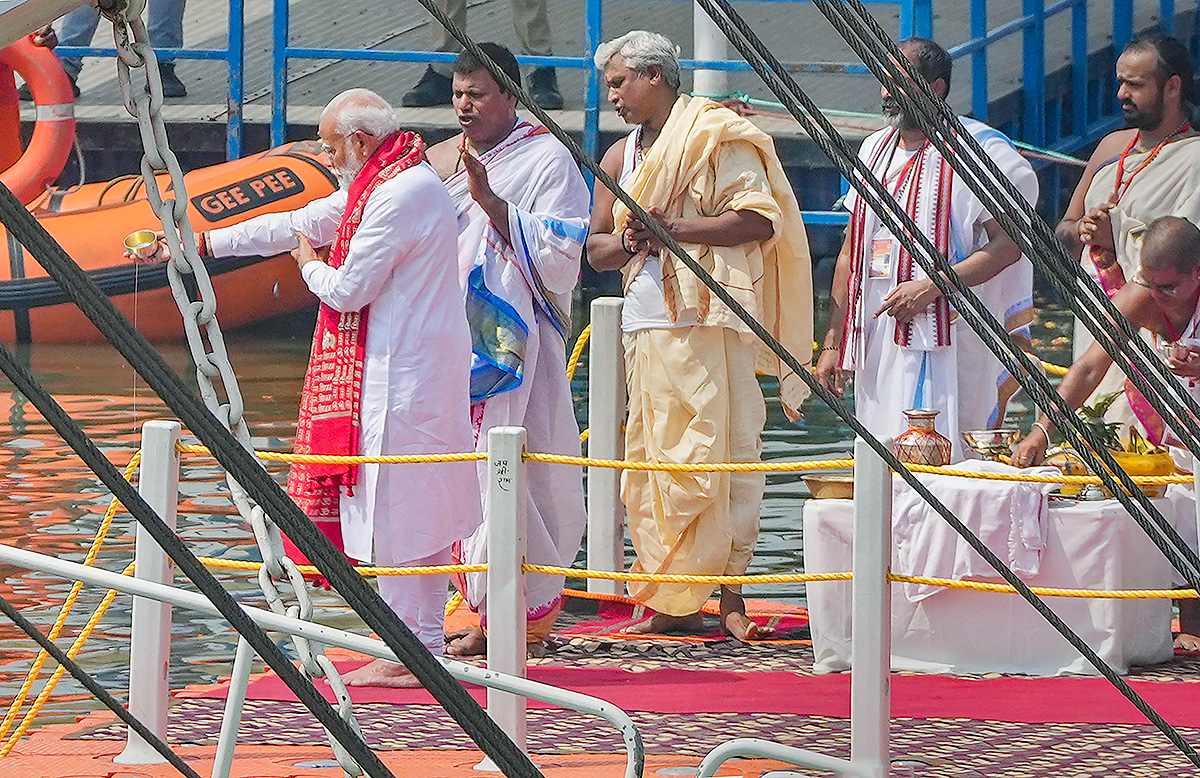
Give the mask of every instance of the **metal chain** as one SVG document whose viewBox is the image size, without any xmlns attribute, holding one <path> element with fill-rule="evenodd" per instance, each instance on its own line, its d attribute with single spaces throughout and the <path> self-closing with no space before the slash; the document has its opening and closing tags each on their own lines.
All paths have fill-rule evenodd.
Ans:
<svg viewBox="0 0 1200 778">
<path fill-rule="evenodd" d="M 181 166 L 169 146 L 162 111 L 163 98 L 160 75 L 142 15 L 147 0 L 128 0 L 123 7 L 106 8 L 103 12 L 113 23 L 119 81 L 126 109 L 137 121 L 144 151 L 141 167 L 149 201 L 162 222 L 165 239 L 170 251 L 167 273 L 172 293 L 182 315 L 189 348 L 197 369 L 196 377 L 204 403 L 248 451 L 252 451 L 251 436 L 243 414 L 244 405 L 216 316 L 216 298 L 210 277 L 198 253 L 196 237 L 187 214 L 188 197 Z M 312 619 L 313 607 L 307 584 L 294 561 L 285 555 L 280 530 L 259 506 L 253 503 L 239 483 L 227 472 L 226 481 L 238 512 L 251 526 L 264 562 L 258 578 L 271 611 L 306 620 Z M 323 646 L 300 638 L 292 638 L 304 674 L 311 678 L 326 678 L 336 696 L 338 713 L 361 736 L 346 688 L 332 662 L 325 655 Z M 362 776 L 362 770 L 335 738 L 325 733 L 345 774 L 351 778 Z M 159 179 L 165 172 L 168 196 L 164 198 Z M 186 277 L 190 277 L 199 299 L 193 299 Z M 287 606 L 285 595 L 295 603 Z"/>
</svg>

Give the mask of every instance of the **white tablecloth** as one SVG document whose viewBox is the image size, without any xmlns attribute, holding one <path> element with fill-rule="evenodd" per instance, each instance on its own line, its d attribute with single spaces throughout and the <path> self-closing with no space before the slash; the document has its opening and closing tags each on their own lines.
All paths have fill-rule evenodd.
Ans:
<svg viewBox="0 0 1200 778">
<path fill-rule="evenodd" d="M 1044 675 L 1096 672 L 1090 665 L 1018 595 L 948 589 L 916 602 L 905 596 L 903 583 L 892 583 L 892 669 L 961 673 L 1005 672 Z M 1031 586 L 1108 590 L 1171 588 L 1173 575 L 1169 563 L 1116 501 L 1053 503 L 1047 518 L 1046 541 L 1038 574 L 1023 577 Z M 1162 662 L 1171 657 L 1170 599 L 1131 600 L 1046 598 L 1053 610 L 1118 672 L 1126 672 L 1130 666 Z M 816 672 L 828 672 L 850 668 L 851 582 L 813 582 L 807 587 Z M 850 571 L 853 543 L 853 502 L 849 500 L 813 499 L 804 504 L 805 569 L 807 573 Z M 1154 500 L 1159 510 L 1181 530 L 1195 525 L 1192 501 L 1177 498 Z M 893 554 L 893 573 L 912 574 L 900 569 Z"/>
</svg>

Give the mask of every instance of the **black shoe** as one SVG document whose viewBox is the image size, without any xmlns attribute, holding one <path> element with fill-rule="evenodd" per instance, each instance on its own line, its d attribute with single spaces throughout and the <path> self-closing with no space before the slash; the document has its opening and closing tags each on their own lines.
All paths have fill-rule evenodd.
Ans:
<svg viewBox="0 0 1200 778">
<path fill-rule="evenodd" d="M 33 97 L 28 84 L 23 84 L 18 90 L 18 96 L 20 101 L 29 102 L 33 102 Z M 75 78 L 67 75 L 74 97 L 79 99 L 80 95 L 80 91 Z"/>
<path fill-rule="evenodd" d="M 535 104 L 545 110 L 554 110 L 561 109 L 563 105 L 563 99 L 558 89 L 556 74 L 554 67 L 539 67 L 532 70 L 529 81 L 529 91 Z"/>
<path fill-rule="evenodd" d="M 402 96 L 401 105 L 405 107 L 427 107 L 450 104 L 452 99 L 452 79 L 439 73 L 429 66 L 414 87 Z"/>
<path fill-rule="evenodd" d="M 159 70 L 164 98 L 173 98 L 186 97 L 188 93 L 186 87 L 176 75 L 174 63 L 159 63 Z"/>
</svg>

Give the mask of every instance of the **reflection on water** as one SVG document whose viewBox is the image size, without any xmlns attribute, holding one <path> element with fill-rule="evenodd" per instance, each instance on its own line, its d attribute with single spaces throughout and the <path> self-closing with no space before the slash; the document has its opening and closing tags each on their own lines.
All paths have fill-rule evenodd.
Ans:
<svg viewBox="0 0 1200 778">
<path fill-rule="evenodd" d="M 0 379 L 0 451 L 6 482 L 0 493 L 0 541 L 76 561 L 83 559 L 108 506 L 111 496 L 40 416 L 5 380 Z M 135 451 L 143 422 L 171 415 L 110 346 L 36 346 L 25 355 L 33 372 L 118 467 L 124 468 Z M 311 325 L 303 319 L 228 337 L 229 354 L 238 374 L 255 448 L 290 450 Z M 221 474 L 209 458 L 184 457 L 178 532 L 197 556 L 257 559 L 252 537 L 228 501 Z M 762 511 L 762 530 L 751 573 L 802 571 L 801 506 L 808 493 L 798 474 L 770 475 Z M 826 458 L 845 456 L 851 449 L 849 429 L 820 402 L 810 402 L 801 424 L 788 423 L 776 401 L 776 386 L 764 380 L 769 410 L 764 459 Z M 209 683 L 227 675 L 236 641 L 222 619 L 176 611 L 172 633 L 172 684 Z M 79 659 L 108 688 L 122 697 L 128 685 L 128 636 L 131 599 L 118 596 Z M 52 624 L 72 584 L 36 573 L 0 566 L 3 594 L 46 631 Z M 0 699 L 11 700 L 35 652 L 30 641 L 10 624 L 0 622 Z M 118 572 L 133 558 L 133 518 L 120 510 L 97 564 Z M 59 685 L 48 721 L 97 706 L 69 676 Z M 315 593 L 323 622 L 351 630 L 361 623 L 334 594 Z M 65 647 L 87 620 L 103 592 L 86 588 L 58 644 Z M 262 605 L 253 576 L 219 574 L 226 586 L 250 604 Z M 749 595 L 802 602 L 803 586 L 774 584 L 746 588 Z M 190 375 L 189 358 L 181 346 L 159 346 L 171 366 L 184 377 Z M 586 367 L 576 376 L 579 418 L 586 419 Z M 283 469 L 272 469 L 282 483 Z"/>
</svg>

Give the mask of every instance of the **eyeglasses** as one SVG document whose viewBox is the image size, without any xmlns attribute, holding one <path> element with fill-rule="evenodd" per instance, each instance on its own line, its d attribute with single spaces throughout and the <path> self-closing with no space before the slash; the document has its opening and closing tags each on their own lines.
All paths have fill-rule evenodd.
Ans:
<svg viewBox="0 0 1200 778">
<path fill-rule="evenodd" d="M 328 155 L 332 157 L 335 151 L 336 146 L 325 142 L 319 138 L 316 140 L 319 153 Z M 351 131 L 348 135 L 338 136 L 334 137 L 334 144 L 338 144 L 354 134 L 361 134 L 370 137 L 374 137 L 374 133 L 369 132 L 365 130 L 360 129 Z"/>
<path fill-rule="evenodd" d="M 1169 297 L 1177 297 L 1181 292 L 1181 288 L 1187 279 L 1183 279 L 1167 284 L 1151 284 L 1143 278 L 1139 269 L 1132 278 L 1132 282 L 1148 290 L 1153 293 L 1160 294 Z"/>
</svg>

